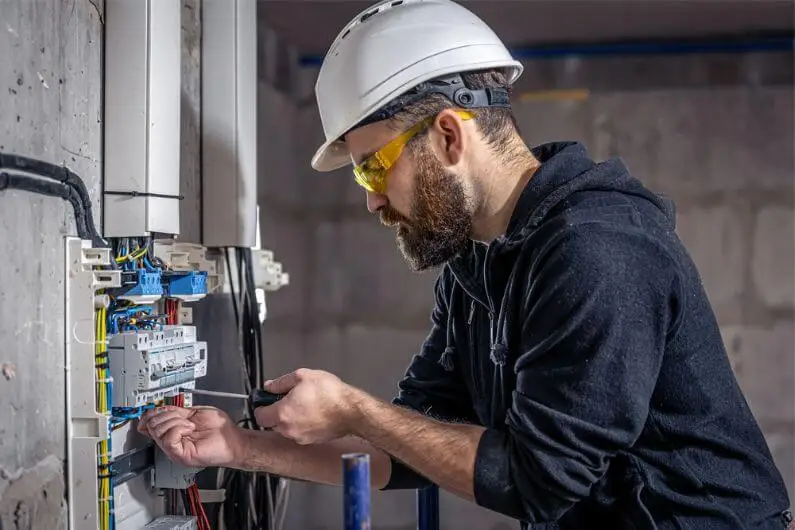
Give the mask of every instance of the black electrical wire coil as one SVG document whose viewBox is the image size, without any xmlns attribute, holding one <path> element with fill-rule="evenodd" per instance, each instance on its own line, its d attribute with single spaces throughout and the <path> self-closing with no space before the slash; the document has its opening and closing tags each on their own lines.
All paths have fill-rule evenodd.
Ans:
<svg viewBox="0 0 795 530">
<path fill-rule="evenodd" d="M 79 237 L 90 240 L 96 248 L 108 248 L 108 244 L 97 232 L 93 216 L 91 200 L 83 180 L 76 174 L 65 167 L 19 155 L 4 153 L 0 152 L 0 171 L 6 170 L 5 177 L 0 180 L 0 190 L 10 188 L 61 198 L 70 202 L 74 209 L 75 219 Z M 48 186 L 41 186 L 30 182 L 34 178 L 9 174 L 8 171 L 33 175 L 58 182 L 68 192 L 56 191 L 56 187 Z"/>
<path fill-rule="evenodd" d="M 250 392 L 252 388 L 262 388 L 265 378 L 261 329 L 253 270 L 254 266 L 251 249 L 245 248 L 225 249 L 225 258 L 229 277 L 232 305 L 236 323 L 238 327 L 244 377 L 245 393 Z M 226 469 L 221 471 L 224 479 L 222 485 L 226 492 L 226 500 L 223 507 L 223 521 L 225 529 L 248 530 L 270 530 L 275 502 L 274 493 L 279 479 L 268 474 Z M 253 409 L 249 406 L 243 417 L 237 424 L 244 428 L 255 430 L 262 429 L 256 422 Z M 234 255 L 236 268 L 232 269 L 230 255 Z"/>
<path fill-rule="evenodd" d="M 86 225 L 86 218 L 84 206 L 72 187 L 61 183 L 51 182 L 27 176 L 10 174 L 6 172 L 0 172 L 0 191 L 7 189 L 13 189 L 35 193 L 48 196 L 60 198 L 67 201 L 72 205 L 77 228 L 78 236 L 84 239 L 92 239 L 92 235 L 89 231 Z"/>
</svg>

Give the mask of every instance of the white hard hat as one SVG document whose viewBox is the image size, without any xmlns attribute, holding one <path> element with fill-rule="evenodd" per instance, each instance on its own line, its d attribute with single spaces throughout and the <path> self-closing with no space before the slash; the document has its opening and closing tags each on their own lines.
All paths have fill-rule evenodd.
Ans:
<svg viewBox="0 0 795 530">
<path fill-rule="evenodd" d="M 343 135 L 392 101 L 423 83 L 452 74 L 489 69 L 504 69 L 511 84 L 522 74 L 523 65 L 514 59 L 492 29 L 466 8 L 450 0 L 385 0 L 362 12 L 344 27 L 330 47 L 321 67 L 315 88 L 318 106 L 326 140 L 313 157 L 311 166 L 318 171 L 329 171 L 351 164 L 350 155 L 342 139 Z M 493 93 L 487 90 L 482 93 L 464 97 L 462 101 L 471 107 L 488 105 Z M 496 104 L 509 105 L 505 95 L 498 95 Z M 442 85 L 456 85 L 460 77 L 454 76 Z M 452 94 L 450 88 L 436 92 Z"/>
</svg>

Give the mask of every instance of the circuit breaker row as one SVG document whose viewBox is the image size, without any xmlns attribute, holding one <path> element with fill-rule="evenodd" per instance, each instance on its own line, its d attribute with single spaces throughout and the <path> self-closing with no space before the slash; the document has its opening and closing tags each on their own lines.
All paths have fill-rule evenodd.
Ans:
<svg viewBox="0 0 795 530">
<path fill-rule="evenodd" d="M 161 330 L 131 331 L 118 334 L 111 338 L 109 344 L 109 365 L 113 381 L 113 404 L 118 407 L 139 407 L 179 394 L 179 388 L 193 388 L 195 380 L 207 374 L 207 342 L 196 341 L 196 331 L 194 326 L 167 326 Z"/>
</svg>

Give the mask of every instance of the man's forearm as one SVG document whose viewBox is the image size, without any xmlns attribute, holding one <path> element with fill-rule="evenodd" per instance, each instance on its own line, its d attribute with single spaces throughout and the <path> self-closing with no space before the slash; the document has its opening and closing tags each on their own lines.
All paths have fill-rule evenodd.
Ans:
<svg viewBox="0 0 795 530">
<path fill-rule="evenodd" d="M 342 465 L 341 456 L 346 453 L 369 453 L 371 461 L 371 485 L 375 488 L 383 488 L 389 480 L 391 469 L 391 463 L 388 455 L 360 438 L 352 436 L 326 443 L 309 445 L 300 445 L 285 438 L 274 432 L 245 430 L 241 429 L 242 437 L 241 446 L 235 461 L 230 467 L 252 471 L 261 471 L 284 477 L 331 485 L 340 485 L 342 481 Z"/>
<path fill-rule="evenodd" d="M 359 391 L 356 400 L 359 413 L 353 427 L 355 433 L 383 451 L 394 456 L 442 488 L 470 501 L 474 501 L 474 470 L 478 444 L 485 429 L 479 426 L 443 423 L 402 408 L 385 403 Z"/>
</svg>

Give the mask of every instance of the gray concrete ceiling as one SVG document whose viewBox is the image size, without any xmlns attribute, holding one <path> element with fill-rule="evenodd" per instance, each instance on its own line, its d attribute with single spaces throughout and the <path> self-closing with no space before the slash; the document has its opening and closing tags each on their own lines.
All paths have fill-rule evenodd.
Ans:
<svg viewBox="0 0 795 530">
<path fill-rule="evenodd" d="M 460 0 L 470 9 L 491 25 L 510 47 L 625 41 L 632 40 L 693 39 L 748 35 L 772 32 L 792 32 L 795 15 L 793 0 Z M 354 16 L 376 2 L 355 0 L 258 0 L 259 19 L 278 32 L 285 41 L 297 47 L 302 54 L 316 55 L 324 53 L 340 29 Z"/>
</svg>

